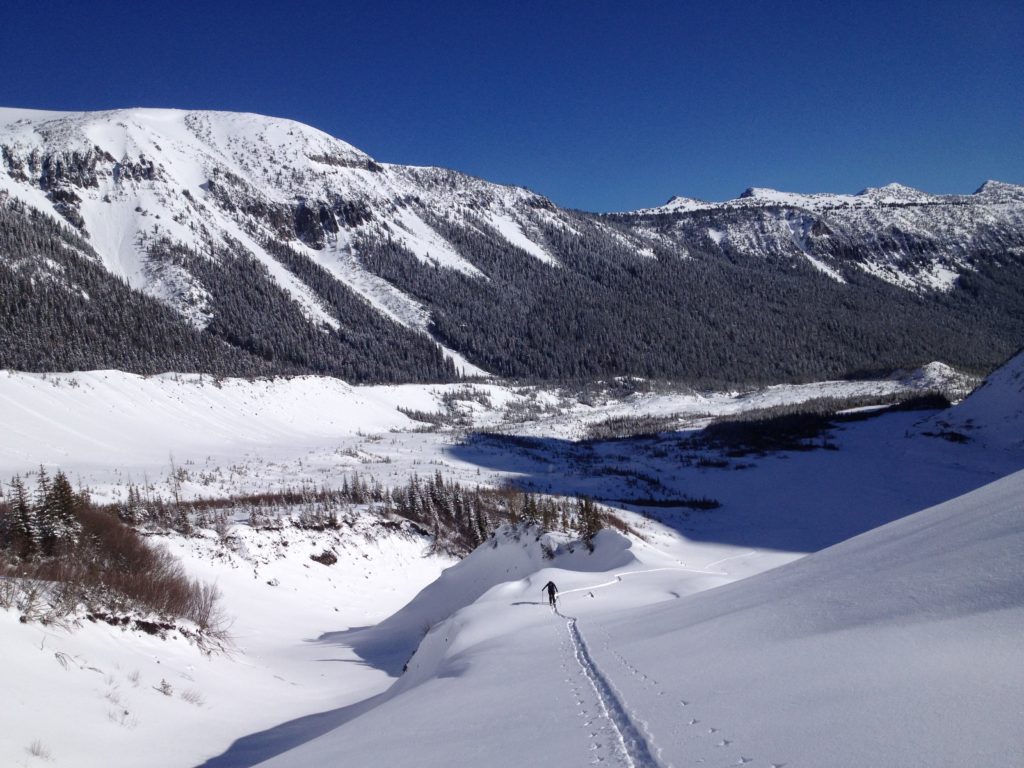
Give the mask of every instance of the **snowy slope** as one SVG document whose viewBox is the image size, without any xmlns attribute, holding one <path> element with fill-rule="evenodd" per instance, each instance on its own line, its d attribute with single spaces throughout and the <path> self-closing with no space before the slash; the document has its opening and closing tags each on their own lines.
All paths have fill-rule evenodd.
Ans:
<svg viewBox="0 0 1024 768">
<path fill-rule="evenodd" d="M 978 486 L 1021 464 L 1019 451 L 991 450 L 982 443 L 960 445 L 915 434 L 919 413 L 898 413 L 838 430 L 834 450 L 790 452 L 746 461 L 742 472 L 683 464 L 670 439 L 601 443 L 579 464 L 556 436 L 578 434 L 577 420 L 622 414 L 680 413 L 682 420 L 823 396 L 895 391 L 900 382 L 836 382 L 752 393 L 648 395 L 600 404 L 566 403 L 553 392 L 528 392 L 500 385 L 360 387 L 309 377 L 253 382 L 101 372 L 69 375 L 0 374 L 0 395 L 7 421 L 0 468 L 26 472 L 26 462 L 51 461 L 113 497 L 128 478 L 160 484 L 171 458 L 189 474 L 182 491 L 189 496 L 334 483 L 353 470 L 392 485 L 433 470 L 468 484 L 537 479 L 561 492 L 582 489 L 613 500 L 637 496 L 642 476 L 658 476 L 668 494 L 715 497 L 724 505 L 711 512 L 653 509 L 654 518 L 621 513 L 645 540 L 604 531 L 592 556 L 554 535 L 543 540 L 556 555 L 548 561 L 535 534 L 506 532 L 439 577 L 443 561 L 422 558 L 424 540 L 368 530 L 327 542 L 312 534 L 260 534 L 241 527 L 227 539 L 165 540 L 192 573 L 221 586 L 240 654 L 208 658 L 181 638 L 161 640 L 89 623 L 77 632 L 19 624 L 13 611 L 0 613 L 0 643 L 18 668 L 11 728 L 0 728 L 0 763 L 43 765 L 26 751 L 38 739 L 57 765 L 135 766 L 152 749 L 152 765 L 249 766 L 267 758 L 272 764 L 511 765 L 685 765 L 698 758 L 723 766 L 750 757 L 757 763 L 822 764 L 805 756 L 825 743 L 821 735 L 809 746 L 775 722 L 774 691 L 794 719 L 803 711 L 771 669 L 784 669 L 796 695 L 832 702 L 855 723 L 857 700 L 830 688 L 807 692 L 808 679 L 783 664 L 790 649 L 823 680 L 814 645 L 777 645 L 775 613 L 817 631 L 810 619 L 875 622 L 821 636 L 851 638 L 869 650 L 894 642 L 894 657 L 915 673 L 900 641 L 932 649 L 912 622 L 890 626 L 904 596 L 890 584 L 915 584 L 919 569 L 940 596 L 975 583 L 961 580 L 963 561 L 990 568 L 989 586 L 1010 583 L 992 550 L 1003 537 L 1012 552 L 1020 543 L 994 525 L 978 533 L 968 520 L 951 535 L 946 518 L 904 545 L 874 539 L 837 564 L 832 584 L 826 551 L 817 570 L 734 598 L 732 591 L 809 552 Z M 449 433 L 421 433 L 395 406 L 431 411 L 460 389 L 459 402 L 481 426 L 500 426 L 503 405 L 538 399 L 558 411 L 527 426 L 531 434 L 553 436 L 529 451 L 463 444 Z M 748 678 L 779 685 L 752 692 L 734 687 L 728 703 L 717 697 L 727 668 L 710 680 L 677 665 L 692 657 L 711 670 L 715 647 Z M 930 712 L 914 711 L 918 726 L 899 721 L 926 764 L 940 764 Z M 916 706 L 907 692 L 914 685 L 934 695 L 933 680 L 893 673 L 892 682 L 870 677 L 902 706 Z M 1001 660 L 1001 629 L 986 622 L 981 640 L 955 626 L 950 643 L 984 643 Z M 966 716 L 972 728 L 987 710 L 971 683 L 976 671 L 967 663 L 962 691 L 983 714 Z M 560 587 L 560 618 L 541 604 L 540 587 L 550 578 Z M 929 549 L 943 562 L 938 577 L 903 550 Z M 308 559 L 329 545 L 340 555 L 330 569 Z M 934 364 L 907 381 L 927 383 L 950 372 Z M 906 599 L 936 614 L 930 586 Z M 977 732 L 1012 758 L 1012 748 L 980 725 Z M 970 545 L 961 559 L 938 551 L 950 541 Z M 755 712 L 728 708 L 747 695 L 759 704 Z M 714 614 L 712 595 L 723 595 L 729 615 Z M 62 690 L 66 704 L 47 710 L 54 689 Z M 977 497 L 997 513 L 1004 496 Z M 164 678 L 175 688 L 171 697 L 154 690 Z M 1020 474 L 1007 496 L 1020 498 Z M 886 609 L 865 618 L 864 605 Z M 389 686 L 407 661 L 410 671 Z M 722 621 L 720 633 L 702 630 Z"/>
<path fill-rule="evenodd" d="M 1024 571 L 1018 555 L 1024 542 L 1024 470 L 806 557 L 738 546 L 748 525 L 785 529 L 783 499 L 800 504 L 790 541 L 813 524 L 809 517 L 830 518 L 837 531 L 899 506 L 898 495 L 925 497 L 925 466 L 963 449 L 960 461 L 987 461 L 978 451 L 918 436 L 886 447 L 868 427 L 858 427 L 865 450 L 852 452 L 846 435 L 838 452 L 792 459 L 772 472 L 780 499 L 741 488 L 749 518 L 694 521 L 688 539 L 644 521 L 645 543 L 605 532 L 592 556 L 570 555 L 562 548 L 550 562 L 539 558 L 539 542 L 501 535 L 419 594 L 409 605 L 373 630 L 327 635 L 320 639 L 331 647 L 350 647 L 370 664 L 388 668 L 407 657 L 411 637 L 427 633 L 402 678 L 381 698 L 325 713 L 336 729 L 308 729 L 301 720 L 262 732 L 207 763 L 212 768 L 247 765 L 292 766 L 327 763 L 342 755 L 356 763 L 408 766 L 483 763 L 494 766 L 600 764 L 635 766 L 736 765 L 1016 765 L 1024 756 L 1016 725 L 1024 700 L 1024 669 L 1019 664 L 1019 638 L 1024 626 Z M 869 470 L 848 489 L 837 488 L 820 463 L 835 457 L 852 473 Z M 539 589 L 550 578 L 560 586 L 558 615 L 544 608 Z M 999 373 L 988 397 L 1017 380 Z M 996 397 L 988 414 L 993 420 L 1008 401 Z"/>
<path fill-rule="evenodd" d="M 257 739 L 269 766 L 307 766 L 344 758 L 353 764 L 551 766 L 597 763 L 634 766 L 733 765 L 1010 765 L 1024 760 L 1017 724 L 1024 701 L 1024 668 L 1019 663 L 1019 638 L 1024 626 L 1024 572 L 1018 556 L 1024 540 L 1019 501 L 1024 493 L 1024 472 L 790 564 L 713 590 L 707 588 L 732 580 L 730 557 L 670 564 L 664 553 L 637 551 L 636 561 L 625 567 L 607 556 L 603 541 L 593 559 L 611 569 L 604 577 L 582 573 L 557 557 L 548 568 L 491 588 L 474 603 L 432 627 L 399 682 L 385 695 L 366 706 L 332 713 L 339 727 L 280 754 L 270 732 Z M 562 588 L 559 614 L 554 616 L 539 600 L 539 589 L 550 577 Z M 209 766 L 243 765 L 228 753 Z"/>
<path fill-rule="evenodd" d="M 408 600 L 420 586 L 433 580 L 451 560 L 424 554 L 424 538 L 376 528 L 371 517 L 360 517 L 354 529 L 332 534 L 292 530 L 256 532 L 238 525 L 223 542 L 211 531 L 199 539 L 161 538 L 192 574 L 219 587 L 231 644 L 226 652 L 207 653 L 175 630 L 163 638 L 87 620 L 72 628 L 20 623 L 18 610 L 0 610 L 0 647 L 4 648 L 3 716 L 0 726 L 0 764 L 7 766 L 130 767 L 173 768 L 194 765 L 250 730 L 372 696 L 387 688 L 391 681 L 383 672 L 363 666 L 350 651 L 324 648 L 313 641 L 327 627 L 339 629 L 376 622 Z M 309 560 L 329 547 L 339 560 L 330 567 Z"/>
<path fill-rule="evenodd" d="M 946 411 L 937 415 L 921 426 L 921 431 L 948 435 L 955 433 L 991 446 L 1019 449 L 1024 445 L 1024 351 L 1021 351 L 985 379 L 981 386 L 960 403 Z"/>
<path fill-rule="evenodd" d="M 264 237 L 286 242 L 295 247 L 312 246 L 322 267 L 392 318 L 426 333 L 426 314 L 415 300 L 366 272 L 354 255 L 353 235 L 391 236 L 421 260 L 483 280 L 483 274 L 425 221 L 423 212 L 458 223 L 491 226 L 491 232 L 547 263 L 555 262 L 537 235 L 539 223 L 552 217 L 569 221 L 571 216 L 553 213 L 549 202 L 525 189 L 499 186 L 443 169 L 382 165 L 349 144 L 291 120 L 239 113 L 146 109 L 77 113 L 0 109 L 0 140 L 6 172 L 0 172 L 0 190 L 58 218 L 63 216 L 84 232 L 110 272 L 170 304 L 201 327 L 208 319 L 202 311 L 202 291 L 187 272 L 154 269 L 147 251 L 148 243 L 162 238 L 202 253 L 229 237 L 250 251 L 297 303 L 309 320 L 336 328 L 338 321 L 304 282 L 285 268 L 263 245 Z M 456 358 L 469 374 L 479 370 Z"/>
<path fill-rule="evenodd" d="M 621 695 L 646 722 L 664 764 L 686 765 L 697 757 L 750 759 L 759 765 L 974 765 L 1017 764 L 1024 760 L 1017 724 L 1024 701 L 1024 668 L 1019 663 L 1019 638 L 1024 626 L 1024 573 L 1019 556 L 1024 539 L 1020 500 L 1024 495 L 1024 473 L 1018 473 L 968 495 L 891 524 L 777 570 L 685 601 L 596 623 L 590 635 L 606 637 L 596 657 L 620 683 Z M 686 707 L 656 707 L 661 691 Z M 624 663 L 614 668 L 617 653 Z"/>
</svg>

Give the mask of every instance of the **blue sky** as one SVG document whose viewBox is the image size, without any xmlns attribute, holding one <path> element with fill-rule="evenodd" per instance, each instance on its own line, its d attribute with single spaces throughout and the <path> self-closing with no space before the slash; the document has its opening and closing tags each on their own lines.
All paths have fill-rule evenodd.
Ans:
<svg viewBox="0 0 1024 768">
<path fill-rule="evenodd" d="M 6 0 L 0 16 L 0 105 L 55 109 L 148 106 L 242 110 L 295 118 L 346 140 L 383 161 L 448 166 L 492 180 L 525 185 L 567 206 L 592 210 L 619 210 L 659 204 L 675 193 L 712 200 L 733 197 L 750 185 L 793 190 L 851 192 L 896 180 L 932 192 L 971 192 L 987 177 L 1024 184 L 1024 2 L 800 2 L 745 0 L 730 2 L 356 2 L 61 2 Z"/>
</svg>

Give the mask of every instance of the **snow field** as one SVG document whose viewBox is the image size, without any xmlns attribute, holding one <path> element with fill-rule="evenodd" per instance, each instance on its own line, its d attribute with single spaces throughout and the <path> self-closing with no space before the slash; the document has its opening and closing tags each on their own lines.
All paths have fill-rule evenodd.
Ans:
<svg viewBox="0 0 1024 768">
<path fill-rule="evenodd" d="M 1024 471 L 971 493 L 762 574 L 739 580 L 728 572 L 731 557 L 694 561 L 703 570 L 722 569 L 721 586 L 673 599 L 668 592 L 685 584 L 689 575 L 660 567 L 587 588 L 585 580 L 600 574 L 576 571 L 560 557 L 531 577 L 498 585 L 430 630 L 405 675 L 375 707 L 337 729 L 264 763 L 281 768 L 325 763 L 340 753 L 353 761 L 401 766 L 465 764 L 483 760 L 496 766 L 604 764 L 639 767 L 699 765 L 968 765 L 1017 764 L 1024 755 L 1014 724 L 1024 700 L 1024 671 L 1017 662 L 1018 639 L 1024 626 L 1024 571 L 1016 554 L 1024 542 L 1019 500 L 1024 494 Z M 613 533 L 605 533 L 593 558 L 611 566 L 608 575 L 659 559 L 653 550 L 631 550 L 630 565 L 617 567 Z M 540 598 L 539 587 L 549 578 L 563 586 L 557 615 Z M 536 542 L 502 541 L 493 556 L 504 562 L 502 547 L 536 548 Z M 698 555 L 701 546 L 678 542 L 674 555 Z M 435 598 L 427 589 L 406 610 Z M 652 589 L 664 597 L 650 603 Z M 459 567 L 445 575 L 457 580 Z"/>
<path fill-rule="evenodd" d="M 395 406 L 438 411 L 444 387 L 354 387 L 316 379 L 206 383 L 183 377 L 137 377 L 99 372 L 58 376 L 0 375 L 5 414 L 4 464 L 24 455 L 58 457 L 55 463 L 116 495 L 126 474 L 160 473 L 167 454 L 196 474 L 211 452 L 234 473 L 223 492 L 265 489 L 286 478 L 330 481 L 353 469 L 385 481 L 439 470 L 459 481 L 548 483 L 556 493 L 587 489 L 604 498 L 635 498 L 636 471 L 661 478 L 668 494 L 709 495 L 723 503 L 713 511 L 626 506 L 620 514 L 644 539 L 603 531 L 592 556 L 564 539 L 505 531 L 457 565 L 423 556 L 424 540 L 378 532 L 366 520 L 339 538 L 235 529 L 228 538 L 166 539 L 193 574 L 217 583 L 234 623 L 235 654 L 206 656 L 182 638 L 164 640 L 89 622 L 75 632 L 18 623 L 14 611 L 0 614 L 0 638 L 13 666 L 11 714 L 0 731 L 0 764 L 42 765 L 30 750 L 37 740 L 55 765 L 196 765 L 212 768 L 346 764 L 544 766 L 818 765 L 1013 764 L 1023 759 L 1012 721 L 1024 705 L 1016 650 L 1022 622 L 1021 517 L 1024 475 L 1020 450 L 996 439 L 1017 378 L 997 376 L 985 399 L 964 402 L 976 427 L 966 446 L 927 436 L 928 418 L 957 423 L 957 409 L 945 414 L 895 413 L 835 430 L 835 448 L 750 458 L 741 471 L 682 465 L 670 438 L 596 444 L 584 463 L 561 435 L 574 434 L 582 420 L 661 409 L 698 421 L 717 409 L 753 407 L 840 391 L 842 384 L 725 395 L 645 395 L 592 407 L 550 399 L 558 411 L 526 427 L 546 440 L 524 452 L 507 444 L 463 445 L 454 434 L 382 431 L 415 428 Z M 501 406 L 527 394 L 487 383 L 492 408 L 463 402 L 476 424 L 501 426 Z M 539 591 L 549 578 L 559 585 L 559 615 L 551 613 Z M 308 559 L 327 547 L 340 557 L 332 567 Z M 197 496 L 210 487 L 192 478 L 184 490 Z"/>
<path fill-rule="evenodd" d="M 425 555 L 425 539 L 375 530 L 370 520 L 360 520 L 354 532 L 333 536 L 291 530 L 255 532 L 244 526 L 232 529 L 231 539 L 221 543 L 214 534 L 196 539 L 160 538 L 194 576 L 216 584 L 221 593 L 225 624 L 231 643 L 227 652 L 208 655 L 174 631 L 165 639 L 84 620 L 74 630 L 19 623 L 17 611 L 0 611 L 0 638 L 5 651 L 4 717 L 0 733 L 0 765 L 44 765 L 27 752 L 36 740 L 49 751 L 51 764 L 73 766 L 146 766 L 174 768 L 195 764 L 225 749 L 237 736 L 299 716 L 364 699 L 385 689 L 392 680 L 382 672 L 366 667 L 347 649 L 322 647 L 315 639 L 327 626 L 339 629 L 375 623 L 404 604 L 419 586 L 433 580 L 452 560 Z M 309 559 L 326 548 L 335 552 L 339 562 L 328 567 Z"/>
<path fill-rule="evenodd" d="M 355 469 L 380 477 L 384 483 L 403 482 L 413 472 L 434 471 L 421 465 L 434 463 L 467 482 L 500 481 L 499 474 L 482 475 L 475 455 L 463 461 L 447 448 L 458 436 L 448 432 L 433 435 L 413 432 L 422 425 L 399 412 L 398 408 L 436 413 L 445 409 L 441 396 L 465 389 L 465 385 L 350 386 L 339 380 L 309 376 L 250 381 L 186 374 L 167 374 L 145 377 L 113 370 L 41 375 L 0 370 L 0 410 L 3 414 L 0 444 L 0 479 L 39 467 L 61 468 L 102 500 L 124 497 L 128 483 L 151 483 L 167 498 L 172 464 L 190 473 L 181 490 L 186 497 L 206 497 L 271 490 L 305 483 L 330 486 Z M 488 383 L 471 384 L 469 388 L 490 398 L 490 407 L 465 398 L 457 406 L 476 427 L 563 440 L 583 437 L 587 425 L 617 416 L 676 416 L 682 429 L 702 427 L 711 417 L 816 398 L 909 392 L 932 385 L 933 379 L 925 376 L 906 381 L 838 382 L 768 388 L 752 392 L 639 394 L 590 406 L 555 392 Z M 505 408 L 531 402 L 548 410 L 532 422 L 507 423 Z"/>
</svg>

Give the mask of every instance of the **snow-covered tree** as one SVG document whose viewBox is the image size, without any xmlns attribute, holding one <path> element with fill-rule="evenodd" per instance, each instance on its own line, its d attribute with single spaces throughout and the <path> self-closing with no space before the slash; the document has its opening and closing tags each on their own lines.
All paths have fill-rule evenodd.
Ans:
<svg viewBox="0 0 1024 768">
<path fill-rule="evenodd" d="M 22 556 L 29 556 L 38 550 L 41 544 L 41 533 L 34 505 L 30 501 L 28 491 L 21 476 L 15 476 L 10 483 L 10 490 L 9 501 L 13 515 L 13 533 L 16 546 Z"/>
<path fill-rule="evenodd" d="M 80 500 L 63 471 L 58 471 L 51 482 L 41 466 L 37 496 L 36 515 L 40 526 L 43 549 L 48 555 L 59 548 L 77 543 L 82 529 L 76 514 Z"/>
</svg>

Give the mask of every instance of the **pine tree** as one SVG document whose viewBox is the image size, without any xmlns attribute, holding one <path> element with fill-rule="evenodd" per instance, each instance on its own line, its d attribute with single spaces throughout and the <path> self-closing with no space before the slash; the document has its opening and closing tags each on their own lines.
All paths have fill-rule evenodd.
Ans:
<svg viewBox="0 0 1024 768">
<path fill-rule="evenodd" d="M 76 544 L 81 532 L 81 525 L 77 516 L 80 500 L 63 471 L 58 471 L 50 485 L 46 501 L 46 514 L 52 540 L 51 549 L 63 546 L 68 546 Z"/>
<path fill-rule="evenodd" d="M 581 538 L 589 551 L 594 552 L 593 540 L 596 535 L 604 526 L 598 509 L 592 499 L 585 497 L 578 502 L 577 515 L 579 529 Z"/>
<path fill-rule="evenodd" d="M 522 499 L 522 520 L 528 525 L 536 525 L 539 521 L 536 499 L 532 494 L 524 493 Z"/>
<path fill-rule="evenodd" d="M 19 553 L 24 558 L 30 557 L 41 547 L 41 533 L 34 505 L 30 503 L 28 492 L 21 477 L 16 475 L 10 482 L 11 491 L 10 499 L 14 520 L 13 531 Z"/>
<path fill-rule="evenodd" d="M 478 533 L 478 537 L 481 543 L 487 539 L 488 535 L 488 522 L 486 514 L 483 508 L 483 504 L 478 491 L 473 500 L 473 513 L 475 525 Z"/>
</svg>

